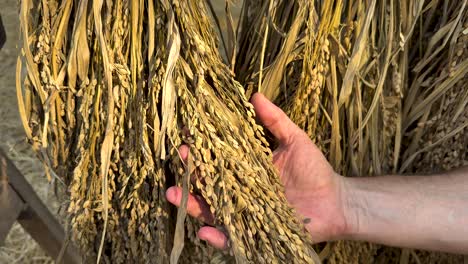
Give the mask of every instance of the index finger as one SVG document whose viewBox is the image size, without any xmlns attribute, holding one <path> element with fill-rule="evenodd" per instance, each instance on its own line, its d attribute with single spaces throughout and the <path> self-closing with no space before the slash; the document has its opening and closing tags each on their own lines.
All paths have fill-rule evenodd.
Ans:
<svg viewBox="0 0 468 264">
<path fill-rule="evenodd" d="M 259 93 L 255 93 L 252 97 L 251 102 L 260 121 L 279 141 L 281 145 L 286 145 L 290 144 L 293 138 L 297 133 L 299 131 L 301 131 L 288 117 L 282 110 L 267 99 L 263 94 Z"/>
</svg>

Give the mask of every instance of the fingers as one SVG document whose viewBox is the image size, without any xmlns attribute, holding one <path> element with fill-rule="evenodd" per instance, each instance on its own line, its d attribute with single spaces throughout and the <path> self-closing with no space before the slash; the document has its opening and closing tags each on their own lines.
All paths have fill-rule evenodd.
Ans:
<svg viewBox="0 0 468 264">
<path fill-rule="evenodd" d="M 207 223 L 213 223 L 213 217 L 209 209 L 209 207 L 206 203 L 201 197 L 189 194 L 187 205 L 187 212 L 193 217 L 199 218 L 201 220 Z M 169 188 L 166 192 L 166 199 L 174 205 L 179 206 L 181 202 L 182 192 L 182 188 L 173 186 Z M 178 150 L 181 159 L 186 163 L 190 150 L 188 145 L 181 145 Z M 191 174 L 191 180 L 193 183 L 196 179 L 195 174 Z"/>
<path fill-rule="evenodd" d="M 206 203 L 201 197 L 189 194 L 187 204 L 187 213 L 191 216 L 196 218 L 208 224 L 213 224 L 214 220 L 214 217 L 209 209 L 209 207 Z M 212 246 L 219 249 L 223 250 L 228 248 L 228 240 L 225 234 L 221 231 L 213 227 L 206 226 L 201 228 L 198 232 L 198 236 L 200 239 L 205 241 Z M 173 186 L 169 188 L 166 192 L 166 199 L 171 203 L 179 207 L 181 202 L 182 196 L 182 188 Z M 180 158 L 186 163 L 190 149 L 187 145 L 181 145 L 179 149 Z"/>
<path fill-rule="evenodd" d="M 213 224 L 214 218 L 209 209 L 209 207 L 204 200 L 200 197 L 189 194 L 187 204 L 187 213 L 191 216 L 199 219 L 204 222 L 208 224 Z M 166 199 L 171 203 L 178 207 L 179 207 L 181 202 L 182 196 L 182 188 L 173 186 L 167 189 L 166 194 Z"/>
<path fill-rule="evenodd" d="M 261 123 L 279 140 L 280 144 L 288 145 L 296 134 L 301 131 L 287 116 L 282 110 L 267 99 L 263 94 L 259 93 L 255 93 L 252 97 L 251 102 L 253 105 L 256 113 Z"/>
<path fill-rule="evenodd" d="M 207 226 L 201 228 L 200 229 L 197 234 L 200 239 L 205 241 L 212 246 L 219 249 L 224 250 L 228 248 L 228 240 L 225 234 L 221 231 L 213 227 Z"/>
<path fill-rule="evenodd" d="M 200 197 L 189 194 L 187 205 L 187 213 L 191 216 L 197 218 L 202 221 L 208 224 L 213 224 L 214 218 L 210 211 L 208 205 Z M 198 232 L 198 237 L 214 247 L 222 250 L 227 249 L 228 245 L 228 240 L 225 234 L 221 231 L 213 227 L 206 226 L 201 228 Z M 182 189 L 179 187 L 170 187 L 166 192 L 166 197 L 168 201 L 178 207 L 180 204 L 182 196 Z"/>
</svg>

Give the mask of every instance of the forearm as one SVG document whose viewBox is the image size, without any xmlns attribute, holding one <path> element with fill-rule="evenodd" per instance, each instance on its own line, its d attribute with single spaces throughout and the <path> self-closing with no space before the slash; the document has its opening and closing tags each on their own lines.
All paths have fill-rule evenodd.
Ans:
<svg viewBox="0 0 468 264">
<path fill-rule="evenodd" d="M 468 169 L 466 168 L 442 175 L 424 176 L 390 176 L 359 178 L 346 178 L 344 192 L 345 213 L 348 227 L 345 235 L 346 239 L 369 241 L 394 246 L 464 253 L 468 252 Z"/>
</svg>

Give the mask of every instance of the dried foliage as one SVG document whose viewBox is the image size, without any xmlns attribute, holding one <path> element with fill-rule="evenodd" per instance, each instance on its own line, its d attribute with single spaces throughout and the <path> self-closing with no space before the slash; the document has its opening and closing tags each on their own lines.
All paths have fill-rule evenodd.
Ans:
<svg viewBox="0 0 468 264">
<path fill-rule="evenodd" d="M 223 64 L 217 48 L 215 34 L 203 3 L 192 1 L 116 1 L 112 2 L 64 1 L 33 2 L 24 0 L 21 7 L 21 23 L 25 44 L 23 48 L 28 74 L 24 82 L 24 94 L 18 84 L 23 119 L 28 136 L 50 171 L 50 177 L 65 182 L 70 192 L 69 211 L 75 239 L 89 260 L 96 258 L 115 263 L 159 261 L 163 263 L 178 261 L 185 243 L 196 240 L 191 223 L 187 224 L 188 240 L 184 239 L 186 208 L 182 205 L 175 217 L 164 197 L 165 190 L 175 182 L 183 187 L 185 203 L 189 189 L 205 198 L 215 216 L 215 225 L 223 226 L 230 239 L 232 253 L 238 263 L 282 262 L 289 260 L 299 263 L 312 263 L 314 256 L 311 239 L 286 201 L 279 179 L 271 161 L 271 152 L 263 135 L 263 128 L 255 123 L 253 109 L 245 96 L 243 87 L 237 82 L 228 67 Z M 189 144 L 191 151 L 187 164 L 183 164 L 178 157 L 177 148 L 182 143 Z M 190 183 L 190 175 L 195 175 L 194 184 Z M 193 254 L 186 254 L 185 258 L 190 259 Z"/>
<path fill-rule="evenodd" d="M 468 165 L 467 101 L 468 62 L 466 42 L 468 30 L 467 1 L 446 2 L 442 1 L 420 1 L 416 0 L 398 1 L 388 0 L 384 1 L 323 1 L 311 3 L 307 1 L 245 1 L 238 56 L 239 61 L 235 63 L 236 76 L 250 89 L 249 93 L 260 91 L 282 106 L 293 121 L 306 131 L 309 135 L 325 153 L 336 170 L 346 176 L 379 175 L 394 173 L 431 173 Z M 379 254 L 383 254 L 380 246 L 346 242 L 340 242 L 332 248 L 329 260 L 334 263 L 373 263 Z M 430 262 L 430 258 L 422 258 L 422 263 Z M 412 256 L 422 255 L 411 250 Z M 308 11 L 302 13 L 305 5 Z"/>
<path fill-rule="evenodd" d="M 303 14 L 301 10 L 308 2 L 274 1 L 245 1 L 239 40 L 239 49 L 234 67 L 237 78 L 248 88 L 248 92 L 261 91 L 281 105 L 293 120 L 306 131 L 327 154 L 335 169 L 348 176 L 396 173 L 427 173 L 459 167 L 467 164 L 466 150 L 468 146 L 466 109 L 466 51 L 466 2 L 449 3 L 417 1 L 354 2 L 338 1 L 323 1 Z M 380 247 L 356 243 L 340 243 L 334 249 L 330 261 L 360 263 L 373 261 Z"/>
<path fill-rule="evenodd" d="M 23 39 L 22 60 L 18 60 L 17 88 L 21 115 L 27 136 L 46 167 L 50 179 L 66 183 L 70 193 L 69 209 L 75 239 L 88 259 L 115 263 L 130 262 L 224 262 L 252 263 L 281 262 L 308 263 L 317 262 L 311 239 L 286 201 L 276 172 L 271 163 L 271 151 L 261 126 L 257 125 L 247 97 L 258 90 L 281 106 L 288 114 L 323 150 L 336 170 L 344 175 L 351 176 L 437 171 L 467 164 L 468 132 L 467 88 L 468 57 L 466 47 L 468 31 L 467 1 L 377 0 L 366 1 L 244 0 L 237 29 L 230 11 L 230 2 L 226 1 L 226 30 L 221 39 L 224 56 L 220 55 L 214 25 L 222 25 L 213 10 L 211 19 L 205 2 L 184 0 L 136 1 L 77 1 L 65 0 L 41 1 L 22 0 L 20 16 Z M 232 259 L 205 246 L 196 238 L 197 220 L 186 219 L 185 205 L 175 212 L 164 198 L 165 190 L 174 183 L 183 187 L 183 204 L 190 190 L 205 198 L 215 216 L 215 222 L 230 238 Z M 330 262 L 367 262 L 378 259 L 379 245 L 340 242 L 328 249 Z M 191 145 L 187 164 L 180 160 L 176 148 L 183 143 Z M 23 60 L 28 74 L 23 78 L 20 71 Z M 403 259 L 418 252 L 397 256 Z"/>
</svg>

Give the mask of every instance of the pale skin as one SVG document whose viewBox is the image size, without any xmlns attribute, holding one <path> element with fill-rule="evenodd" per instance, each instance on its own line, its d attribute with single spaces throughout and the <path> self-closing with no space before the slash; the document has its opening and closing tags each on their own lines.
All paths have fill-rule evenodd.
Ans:
<svg viewBox="0 0 468 264">
<path fill-rule="evenodd" d="M 338 240 L 342 239 L 368 241 L 393 246 L 468 254 L 468 168 L 459 169 L 442 175 L 420 176 L 389 176 L 348 178 L 336 173 L 321 152 L 301 129 L 296 126 L 281 110 L 262 95 L 257 93 L 251 100 L 259 120 L 278 140 L 279 146 L 274 152 L 274 163 L 279 172 L 280 178 L 285 187 L 285 194 L 288 201 L 296 210 L 301 219 L 311 219 L 305 226 L 310 233 L 315 242 Z M 189 195 L 187 210 L 190 215 L 203 221 L 207 224 L 198 231 L 198 237 L 216 248 L 227 249 L 228 239 L 224 233 L 211 226 L 214 219 L 206 203 L 200 196 Z M 177 206 L 180 204 L 182 190 L 177 187 L 170 187 L 166 194 L 167 200 Z M 183 159 L 187 158 L 189 150 L 188 146 L 184 145 L 178 149 Z"/>
</svg>

